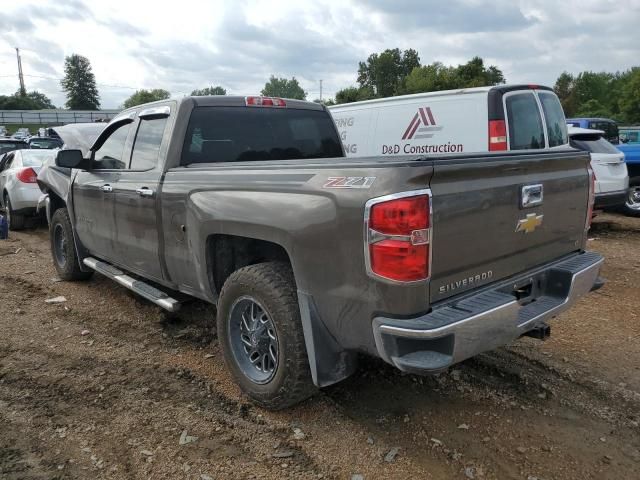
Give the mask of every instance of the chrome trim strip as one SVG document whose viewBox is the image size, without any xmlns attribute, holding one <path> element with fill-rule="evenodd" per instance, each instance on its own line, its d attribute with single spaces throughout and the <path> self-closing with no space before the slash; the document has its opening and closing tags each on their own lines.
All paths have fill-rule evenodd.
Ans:
<svg viewBox="0 0 640 480">
<path fill-rule="evenodd" d="M 162 116 L 168 117 L 170 114 L 170 107 L 166 105 L 162 106 L 152 107 L 144 109 L 139 112 L 138 117 L 143 119 L 151 116 L 155 117 Z"/>
</svg>

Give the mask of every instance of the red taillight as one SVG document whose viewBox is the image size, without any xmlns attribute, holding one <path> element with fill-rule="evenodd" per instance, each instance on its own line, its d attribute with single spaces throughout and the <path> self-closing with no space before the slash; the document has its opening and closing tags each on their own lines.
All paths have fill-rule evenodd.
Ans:
<svg viewBox="0 0 640 480">
<path fill-rule="evenodd" d="M 588 208 L 585 226 L 585 231 L 588 231 L 590 229 L 593 217 L 594 206 L 595 200 L 595 186 L 596 176 L 594 171 L 590 165 L 588 166 L 589 182 L 589 187 Z"/>
<path fill-rule="evenodd" d="M 409 282 L 425 280 L 429 277 L 430 269 L 430 193 L 424 193 L 385 200 L 385 197 L 368 202 L 367 206 L 368 220 L 366 226 L 368 268 L 371 274 L 389 280 L 400 282 Z"/>
<path fill-rule="evenodd" d="M 284 99 L 273 97 L 252 96 L 250 97 L 245 97 L 246 106 L 278 107 L 286 107 L 286 103 Z"/>
<path fill-rule="evenodd" d="M 30 168 L 25 168 L 19 171 L 16 176 L 20 182 L 24 183 L 37 183 L 37 173 L 33 169 L 29 167 Z"/>
<path fill-rule="evenodd" d="M 506 125 L 504 120 L 490 120 L 489 123 L 489 151 L 507 151 L 507 146 Z"/>
</svg>

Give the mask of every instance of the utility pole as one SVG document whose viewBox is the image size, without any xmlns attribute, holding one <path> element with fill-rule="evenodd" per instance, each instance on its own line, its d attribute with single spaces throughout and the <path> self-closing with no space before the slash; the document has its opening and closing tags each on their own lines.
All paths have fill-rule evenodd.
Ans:
<svg viewBox="0 0 640 480">
<path fill-rule="evenodd" d="M 19 77 L 20 88 L 19 93 L 20 91 L 20 96 L 26 96 L 26 90 L 24 82 L 24 78 L 22 68 L 21 59 L 18 47 L 15 47 L 16 50 L 18 67 Z"/>
<path fill-rule="evenodd" d="M 323 81 L 321 78 L 319 81 L 319 95 L 320 103 L 322 103 L 322 85 Z"/>
</svg>

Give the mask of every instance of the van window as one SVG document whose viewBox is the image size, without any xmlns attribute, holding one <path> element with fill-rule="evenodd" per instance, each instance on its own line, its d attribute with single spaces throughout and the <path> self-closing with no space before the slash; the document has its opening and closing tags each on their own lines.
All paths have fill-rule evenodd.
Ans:
<svg viewBox="0 0 640 480">
<path fill-rule="evenodd" d="M 543 126 L 536 99 L 532 92 L 523 92 L 506 96 L 505 103 L 508 122 L 510 150 L 539 149 L 545 148 L 545 143 Z"/>
<path fill-rule="evenodd" d="M 197 107 L 191 115 L 183 148 L 181 164 L 220 162 L 326 158 L 343 156 L 341 144 L 331 117 L 327 112 L 306 109 L 245 107 Z"/>
<path fill-rule="evenodd" d="M 141 119 L 137 134 L 134 143 L 130 168 L 133 170 L 149 170 L 155 168 L 158 162 L 159 153 L 167 118 L 158 118 L 149 120 Z"/>
<path fill-rule="evenodd" d="M 555 94 L 548 92 L 540 91 L 538 94 L 541 102 L 546 124 L 549 147 L 554 147 L 564 145 L 568 142 L 566 123 L 565 117 L 560 103 Z"/>
</svg>

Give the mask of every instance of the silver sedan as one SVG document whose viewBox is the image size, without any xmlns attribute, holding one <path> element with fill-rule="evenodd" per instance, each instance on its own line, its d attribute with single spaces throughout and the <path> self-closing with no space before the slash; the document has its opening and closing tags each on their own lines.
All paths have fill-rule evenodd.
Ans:
<svg viewBox="0 0 640 480">
<path fill-rule="evenodd" d="M 25 227 L 26 219 L 36 215 L 38 202 L 41 192 L 37 183 L 37 175 L 43 163 L 54 158 L 56 151 L 52 150 L 16 150 L 5 154 L 0 159 L 0 202 L 5 211 L 10 230 L 20 230 Z"/>
</svg>

